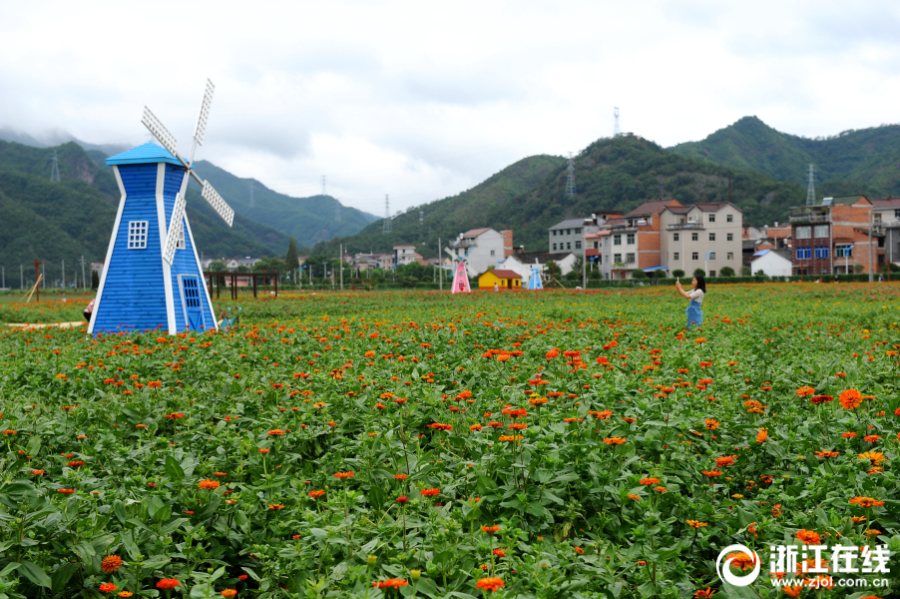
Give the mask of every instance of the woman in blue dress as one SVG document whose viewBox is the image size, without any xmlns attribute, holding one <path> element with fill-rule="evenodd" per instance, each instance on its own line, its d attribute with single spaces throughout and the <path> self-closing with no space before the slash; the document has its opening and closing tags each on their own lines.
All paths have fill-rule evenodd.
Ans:
<svg viewBox="0 0 900 599">
<path fill-rule="evenodd" d="M 691 291 L 685 291 L 682 287 L 680 281 L 676 281 L 676 287 L 680 295 L 690 300 L 690 302 L 686 310 L 688 324 L 687 328 L 689 331 L 692 325 L 699 327 L 703 325 L 702 304 L 706 290 L 705 279 L 704 275 L 697 274 L 693 279 Z"/>
</svg>

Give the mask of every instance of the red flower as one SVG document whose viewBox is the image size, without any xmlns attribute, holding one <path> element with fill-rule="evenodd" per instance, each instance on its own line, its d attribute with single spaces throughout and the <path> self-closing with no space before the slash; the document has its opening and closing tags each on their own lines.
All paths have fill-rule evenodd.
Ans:
<svg viewBox="0 0 900 599">
<path fill-rule="evenodd" d="M 403 495 L 396 497 L 396 501 L 401 504 L 401 505 L 406 503 L 409 499 L 409 497 L 404 495 Z"/>
<path fill-rule="evenodd" d="M 421 495 L 430 497 L 438 495 L 440 492 L 440 490 L 436 488 L 431 488 L 433 489 L 424 489 L 420 491 Z"/>
<path fill-rule="evenodd" d="M 176 579 L 163 579 L 156 583 L 156 587 L 160 589 L 171 589 L 180 586 L 180 582 Z"/>
</svg>

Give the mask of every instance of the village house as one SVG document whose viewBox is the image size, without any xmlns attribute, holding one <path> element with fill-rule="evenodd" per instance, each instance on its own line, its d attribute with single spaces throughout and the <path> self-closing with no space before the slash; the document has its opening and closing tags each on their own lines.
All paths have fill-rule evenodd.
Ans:
<svg viewBox="0 0 900 599">
<path fill-rule="evenodd" d="M 751 274 L 755 275 L 760 273 L 769 276 L 791 276 L 792 270 L 791 252 L 787 250 L 763 249 L 755 254 L 750 264 Z"/>
<path fill-rule="evenodd" d="M 503 289 L 516 289 L 521 288 L 522 277 L 516 271 L 501 269 L 490 269 L 478 277 L 479 289 L 492 289 L 496 287 L 498 290 Z"/>
<path fill-rule="evenodd" d="M 682 206 L 667 205 L 660 211 L 659 220 L 664 231 L 661 237 L 661 259 L 657 262 L 667 267 L 670 273 L 675 270 L 682 270 L 689 276 L 697 269 L 703 269 L 708 276 L 714 277 L 726 266 L 738 273 L 742 264 L 742 213 L 733 203 L 699 203 Z"/>
<path fill-rule="evenodd" d="M 681 203 L 674 199 L 661 199 L 646 202 L 620 218 L 609 218 L 603 227 L 609 230 L 609 235 L 603 236 L 600 242 L 600 255 L 599 263 L 601 271 L 605 279 L 621 279 L 632 278 L 633 271 L 639 268 L 647 272 L 652 272 L 665 266 L 661 260 L 660 213 L 667 207 L 681 207 Z"/>
<path fill-rule="evenodd" d="M 551 262 L 557 265 L 559 269 L 556 276 L 564 276 L 572 270 L 577 258 L 573 252 L 559 252 L 555 253 L 539 252 L 526 253 L 521 247 L 499 264 L 498 268 L 514 271 L 525 281 L 529 281 L 532 267 L 538 266 L 543 280 L 549 280 L 549 274 L 546 263 Z"/>
<path fill-rule="evenodd" d="M 508 256 L 507 252 L 512 253 L 512 230 L 497 231 L 491 228 L 473 229 L 461 234 L 449 244 L 447 249 L 454 258 L 466 258 L 466 272 L 470 278 L 474 278 L 483 273 L 490 267 L 497 267 Z"/>
<path fill-rule="evenodd" d="M 823 198 L 819 205 L 795 207 L 790 216 L 793 244 L 792 271 L 798 275 L 864 272 L 870 272 L 870 248 L 872 269 L 876 269 L 885 261 L 884 240 L 884 230 L 881 225 L 873 226 L 875 208 L 869 199 L 861 195 Z"/>
</svg>

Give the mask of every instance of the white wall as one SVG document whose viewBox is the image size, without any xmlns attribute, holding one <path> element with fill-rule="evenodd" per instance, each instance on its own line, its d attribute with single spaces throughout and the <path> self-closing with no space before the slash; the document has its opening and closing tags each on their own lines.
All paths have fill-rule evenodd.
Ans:
<svg viewBox="0 0 900 599">
<path fill-rule="evenodd" d="M 790 276 L 792 273 L 792 265 L 791 261 L 771 251 L 764 255 L 755 259 L 751 263 L 751 273 L 754 274 L 761 270 L 768 276 Z"/>
</svg>

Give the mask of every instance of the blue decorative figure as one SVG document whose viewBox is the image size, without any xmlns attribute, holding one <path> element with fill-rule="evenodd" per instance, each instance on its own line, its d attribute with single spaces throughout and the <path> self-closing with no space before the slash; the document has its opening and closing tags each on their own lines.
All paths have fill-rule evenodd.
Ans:
<svg viewBox="0 0 900 599">
<path fill-rule="evenodd" d="M 539 290 L 543 289 L 540 273 L 540 267 L 536 266 L 532 266 L 528 286 L 528 290 Z"/>
</svg>

